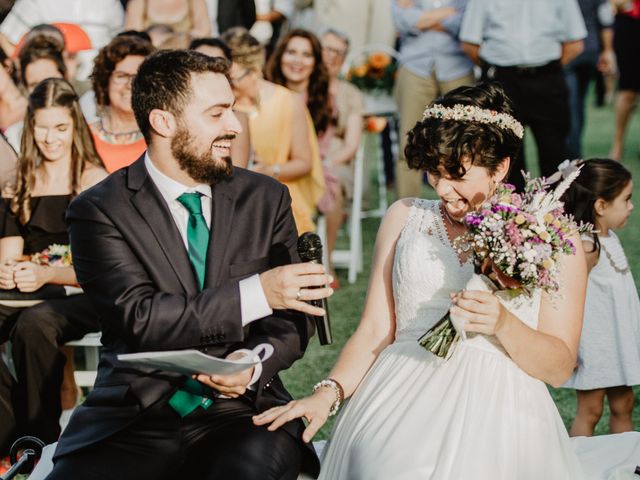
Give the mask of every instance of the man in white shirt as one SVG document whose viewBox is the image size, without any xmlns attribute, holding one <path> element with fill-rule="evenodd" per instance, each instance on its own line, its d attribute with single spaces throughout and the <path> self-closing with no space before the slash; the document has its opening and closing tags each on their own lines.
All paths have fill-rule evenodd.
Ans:
<svg viewBox="0 0 640 480">
<path fill-rule="evenodd" d="M 318 288 L 332 281 L 319 264 L 297 264 L 297 235 L 286 187 L 264 176 L 231 166 L 230 143 L 241 128 L 232 110 L 234 99 L 227 77 L 227 62 L 192 51 L 161 51 L 144 60 L 133 83 L 132 106 L 150 149 L 141 159 L 76 198 L 69 209 L 67 218 L 78 281 L 101 313 L 104 349 L 94 390 L 74 413 L 55 453 L 56 464 L 49 479 L 94 478 L 106 479 L 193 478 L 296 479 L 301 469 L 316 475 L 320 467 L 312 447 L 302 443 L 303 422 L 289 422 L 282 432 L 271 432 L 252 423 L 252 415 L 291 399 L 277 375 L 302 356 L 314 329 L 312 320 L 300 312 L 316 315 L 324 312 L 304 302 L 330 295 L 332 289 Z M 161 371 L 123 366 L 116 357 L 122 353 L 196 348 L 208 354 L 228 358 L 251 354 L 263 343 L 271 344 L 276 352 L 257 366 L 233 375 L 188 377 Z"/>
</svg>

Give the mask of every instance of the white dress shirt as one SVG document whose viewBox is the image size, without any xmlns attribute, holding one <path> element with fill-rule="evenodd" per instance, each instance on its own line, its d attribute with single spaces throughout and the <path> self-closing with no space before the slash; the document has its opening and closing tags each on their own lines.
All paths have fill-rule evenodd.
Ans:
<svg viewBox="0 0 640 480">
<path fill-rule="evenodd" d="M 188 251 L 187 227 L 188 229 L 189 211 L 176 199 L 185 193 L 201 193 L 202 211 L 207 227 L 211 227 L 212 193 L 211 186 L 206 184 L 199 184 L 194 187 L 188 187 L 160 172 L 151 160 L 147 152 L 145 156 L 145 165 L 152 180 L 160 192 L 170 211 L 182 238 L 185 247 Z M 272 314 L 273 310 L 269 307 L 258 273 L 239 282 L 241 311 L 241 321 L 243 326 Z M 253 377 L 251 380 L 250 385 L 256 382 L 262 371 L 262 367 L 259 363 L 255 368 Z M 241 351 L 247 354 L 254 354 L 249 350 L 242 349 Z"/>
</svg>

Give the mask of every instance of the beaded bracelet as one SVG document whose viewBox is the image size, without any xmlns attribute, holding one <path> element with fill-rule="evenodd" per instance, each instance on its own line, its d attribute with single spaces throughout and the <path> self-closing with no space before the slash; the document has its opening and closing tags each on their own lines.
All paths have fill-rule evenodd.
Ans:
<svg viewBox="0 0 640 480">
<path fill-rule="evenodd" d="M 334 416 L 337 412 L 344 399 L 344 391 L 341 385 L 335 380 L 331 378 L 327 378 L 319 382 L 313 386 L 312 392 L 315 393 L 319 389 L 323 387 L 329 387 L 333 389 L 336 395 L 336 399 L 332 405 L 329 412 L 329 416 Z"/>
</svg>

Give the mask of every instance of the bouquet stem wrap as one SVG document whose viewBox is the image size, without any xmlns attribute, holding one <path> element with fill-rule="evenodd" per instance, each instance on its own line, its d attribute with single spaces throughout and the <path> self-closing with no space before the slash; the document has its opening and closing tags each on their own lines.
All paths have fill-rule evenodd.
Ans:
<svg viewBox="0 0 640 480">
<path fill-rule="evenodd" d="M 418 340 L 419 344 L 424 348 L 440 358 L 448 359 L 451 355 L 458 342 L 466 340 L 466 335 L 464 330 L 465 320 L 455 316 L 448 312 L 429 330 Z M 498 289 L 494 282 L 485 275 L 480 273 L 474 273 L 465 286 L 465 290 L 471 290 L 482 291 L 493 293 Z"/>
</svg>

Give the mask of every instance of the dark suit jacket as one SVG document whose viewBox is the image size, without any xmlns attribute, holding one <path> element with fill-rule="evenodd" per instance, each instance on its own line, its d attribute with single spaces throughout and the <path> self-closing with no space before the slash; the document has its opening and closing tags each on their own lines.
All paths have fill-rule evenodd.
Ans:
<svg viewBox="0 0 640 480">
<path fill-rule="evenodd" d="M 221 34 L 230 28 L 238 26 L 242 26 L 250 30 L 256 20 L 255 0 L 218 0 L 218 9 L 217 16 L 218 30 Z"/>
<path fill-rule="evenodd" d="M 129 167 L 116 172 L 99 184 L 78 196 L 69 207 L 67 217 L 75 268 L 79 282 L 101 314 L 103 351 L 95 387 L 83 404 L 76 409 L 57 447 L 56 456 L 61 456 L 110 436 L 134 421 L 139 414 L 160 399 L 167 399 L 176 391 L 182 379 L 181 375 L 155 370 L 144 370 L 118 364 L 117 355 L 122 353 L 196 348 L 218 357 L 240 348 L 252 348 L 263 342 L 272 344 L 276 353 L 263 364 L 263 371 L 256 390 L 255 403 L 258 412 L 286 402 L 291 399 L 277 375 L 302 356 L 314 329 L 312 321 L 299 312 L 278 311 L 243 328 L 241 321 L 239 280 L 276 266 L 299 261 L 296 251 L 297 233 L 291 212 L 288 190 L 279 182 L 243 169 L 235 169 L 232 179 L 213 186 L 211 236 L 207 259 L 205 288 L 200 292 L 181 236 L 165 201 L 149 176 L 142 157 Z M 304 426 L 301 421 L 287 423 L 286 430 L 299 439 Z M 317 457 L 313 454 L 310 470 L 317 470 Z"/>
</svg>

